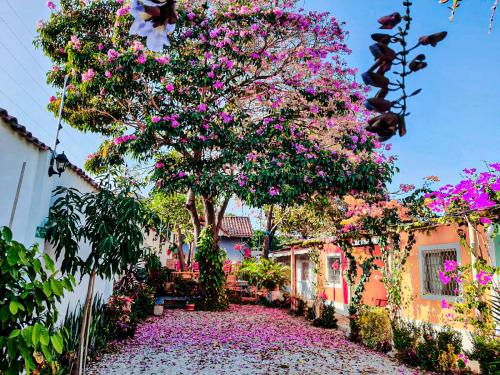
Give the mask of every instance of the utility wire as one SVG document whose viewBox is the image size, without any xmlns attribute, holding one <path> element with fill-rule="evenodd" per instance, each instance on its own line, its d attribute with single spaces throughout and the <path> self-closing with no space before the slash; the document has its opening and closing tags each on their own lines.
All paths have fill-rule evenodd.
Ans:
<svg viewBox="0 0 500 375">
<path fill-rule="evenodd" d="M 20 106 L 10 99 L 10 98 L 0 87 L 0 94 L 2 94 L 5 98 L 8 101 L 19 110 L 19 112 L 23 113 L 26 117 L 28 119 L 35 125 L 45 133 L 48 137 L 52 137 L 46 129 L 40 126 L 40 124 L 27 112 Z"/>
<path fill-rule="evenodd" d="M 0 21 L 4 23 L 8 29 L 18 42 L 23 48 L 30 56 L 35 63 L 37 67 L 43 75 L 45 73 L 41 67 L 41 63 L 36 57 L 31 50 L 27 48 L 17 34 L 5 20 L 0 14 Z"/>
<path fill-rule="evenodd" d="M 38 87 L 43 91 L 44 91 L 50 95 L 50 93 L 47 89 L 47 87 L 43 87 L 37 80 L 28 70 L 24 65 L 10 50 L 0 39 L 0 46 L 2 46 L 4 50 L 12 56 L 12 57 L 19 65 L 31 78 Z"/>
<path fill-rule="evenodd" d="M 0 70 L 2 70 L 6 76 L 10 78 L 15 84 L 16 85 L 21 88 L 26 95 L 35 103 L 45 110 L 45 108 L 43 104 L 42 104 L 22 85 L 5 69 L 0 65 Z"/>
<path fill-rule="evenodd" d="M 32 32 L 23 20 L 18 14 L 15 8 L 11 5 L 10 0 L 6 0 L 9 7 L 15 15 L 16 17 L 30 36 L 30 37 L 34 36 L 32 34 Z"/>
</svg>

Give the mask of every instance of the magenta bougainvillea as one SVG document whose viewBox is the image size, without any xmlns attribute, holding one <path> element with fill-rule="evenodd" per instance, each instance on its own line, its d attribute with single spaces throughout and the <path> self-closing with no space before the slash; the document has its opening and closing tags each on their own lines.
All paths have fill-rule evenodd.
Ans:
<svg viewBox="0 0 500 375">
<path fill-rule="evenodd" d="M 480 215 L 485 211 L 497 208 L 500 201 L 500 163 L 493 163 L 488 165 L 488 170 L 483 172 L 478 172 L 476 168 L 468 169 L 464 169 L 464 178 L 458 184 L 454 185 L 449 184 L 442 187 L 436 191 L 427 195 L 426 205 L 435 212 L 439 214 L 450 215 L 456 215 L 460 213 L 472 213 L 476 212 L 483 224 L 491 223 L 491 219 Z"/>
</svg>

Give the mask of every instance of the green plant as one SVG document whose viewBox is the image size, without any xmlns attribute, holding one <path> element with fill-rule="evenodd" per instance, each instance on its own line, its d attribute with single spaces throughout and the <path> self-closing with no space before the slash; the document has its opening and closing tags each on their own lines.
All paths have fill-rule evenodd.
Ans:
<svg viewBox="0 0 500 375">
<path fill-rule="evenodd" d="M 357 324 L 359 328 L 359 332 L 362 343 L 370 348 L 385 352 L 390 351 L 391 347 L 392 338 L 391 323 L 387 309 L 379 307 L 371 307 L 363 306 L 360 311 L 359 315 L 357 319 Z"/>
<path fill-rule="evenodd" d="M 135 298 L 133 298 L 132 311 L 135 317 L 139 320 L 143 320 L 152 315 L 155 302 L 155 297 L 153 289 L 149 286 L 143 283 L 141 283 L 135 294 Z"/>
<path fill-rule="evenodd" d="M 335 316 L 335 308 L 333 304 L 334 303 L 330 304 L 323 304 L 322 308 L 321 309 L 320 317 L 316 319 L 313 323 L 316 327 L 317 326 L 329 329 L 336 329 L 337 327 L 337 319 Z"/>
<path fill-rule="evenodd" d="M 305 315 L 306 307 L 306 303 L 303 299 L 299 298 L 297 300 L 297 306 L 295 311 L 294 312 L 295 315 L 298 316 L 303 316 Z"/>
<path fill-rule="evenodd" d="M 257 286 L 261 286 L 271 291 L 281 288 L 290 280 L 290 268 L 276 261 L 263 258 L 257 260 L 253 258 L 244 260 L 238 272 L 238 278 L 248 281 L 251 285 Z"/>
<path fill-rule="evenodd" d="M 114 328 L 111 336 L 116 339 L 122 339 L 133 336 L 135 332 L 137 321 L 132 313 L 132 309 L 133 299 L 130 297 L 122 295 L 112 295 L 108 300 L 107 307 L 110 321 Z"/>
<path fill-rule="evenodd" d="M 470 358 L 478 361 L 480 365 L 481 374 L 486 375 L 492 375 L 500 373 L 500 338 L 490 335 L 473 335 L 473 349 L 470 354 Z"/>
<path fill-rule="evenodd" d="M 89 281 L 87 287 L 87 295 L 85 300 L 80 345 L 78 352 L 78 374 L 84 373 L 87 355 L 88 331 L 91 321 L 90 309 L 93 301 L 95 280 L 97 276 L 109 279 L 113 276 L 125 272 L 132 265 L 136 265 L 143 255 L 143 250 L 142 246 L 144 235 L 148 230 L 152 215 L 138 198 L 133 190 L 133 183 L 111 190 L 110 183 L 96 192 L 82 193 L 72 188 L 59 187 L 54 190 L 55 201 L 50 209 L 47 225 L 46 240 L 54 246 L 57 258 L 62 257 L 61 270 L 65 273 L 73 274 L 77 272 L 83 275 L 89 274 Z M 82 258 L 79 245 L 84 242 L 90 246 L 90 251 Z"/>
<path fill-rule="evenodd" d="M 92 321 L 89 330 L 89 345 L 88 354 L 90 358 L 93 358 L 105 348 L 111 339 L 115 328 L 111 321 L 105 301 L 100 296 L 96 296 L 93 302 L 92 309 Z M 61 375 L 70 374 L 73 366 L 76 353 L 78 349 L 79 343 L 81 326 L 83 318 L 83 309 L 79 304 L 71 312 L 68 308 L 61 327 L 61 331 L 66 342 L 65 351 L 57 358 L 61 366 Z"/>
<path fill-rule="evenodd" d="M 399 318 L 392 321 L 393 341 L 394 348 L 397 352 L 397 357 L 403 362 L 412 366 L 418 366 L 418 359 L 416 353 L 416 348 L 421 336 L 421 328 L 415 323 L 411 321 L 405 321 Z"/>
<path fill-rule="evenodd" d="M 3 226 L 0 230 L 0 373 L 7 375 L 25 373 L 29 374 L 42 369 L 56 370 L 57 365 L 53 365 L 55 354 L 62 353 L 64 345 L 63 337 L 60 331 L 55 329 L 58 313 L 55 305 L 60 302 L 65 290 L 72 291 L 76 280 L 71 276 L 59 277 L 53 261 L 47 254 L 41 255 L 36 245 L 28 248 L 12 239 L 12 233 L 10 229 Z"/>
<path fill-rule="evenodd" d="M 448 372 L 456 369 L 458 365 L 458 355 L 462 349 L 462 341 L 461 334 L 447 327 L 440 331 L 436 331 L 429 323 L 422 326 L 422 339 L 418 344 L 416 348 L 416 353 L 420 366 L 427 370 L 432 371 Z"/>
<path fill-rule="evenodd" d="M 226 253 L 215 243 L 213 232 L 210 228 L 205 228 L 200 235 L 197 248 L 197 252 L 195 256 L 200 268 L 200 285 L 202 297 L 202 307 L 206 310 L 212 311 L 225 310 L 228 306 L 228 299 L 225 288 L 226 276 L 223 269 L 224 261 L 226 257 Z"/>
</svg>

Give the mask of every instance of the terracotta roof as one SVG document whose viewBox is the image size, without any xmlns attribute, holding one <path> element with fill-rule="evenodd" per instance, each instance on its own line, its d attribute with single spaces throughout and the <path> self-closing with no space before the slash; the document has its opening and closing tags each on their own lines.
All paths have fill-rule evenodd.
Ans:
<svg viewBox="0 0 500 375">
<path fill-rule="evenodd" d="M 44 151 L 53 151 L 50 147 L 37 138 L 30 132 L 28 131 L 26 127 L 18 123 L 17 118 L 10 115 L 6 109 L 0 108 L 0 119 L 6 124 L 15 132 L 29 142 L 35 145 L 39 150 Z M 70 162 L 68 168 L 72 170 L 79 176 L 84 180 L 95 188 L 99 189 L 98 183 L 85 173 L 82 169 L 75 165 Z"/>
<path fill-rule="evenodd" d="M 247 238 L 252 237 L 253 233 L 251 222 L 249 217 L 224 217 L 222 224 L 221 233 L 218 235 L 225 237 L 232 237 Z"/>
</svg>

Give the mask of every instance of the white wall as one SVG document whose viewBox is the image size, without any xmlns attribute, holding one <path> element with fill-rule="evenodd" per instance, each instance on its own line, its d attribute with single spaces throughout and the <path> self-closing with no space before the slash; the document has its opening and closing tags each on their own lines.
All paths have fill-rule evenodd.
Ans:
<svg viewBox="0 0 500 375">
<path fill-rule="evenodd" d="M 16 212 L 11 229 L 15 240 L 29 247 L 38 242 L 41 249 L 50 255 L 54 255 L 53 249 L 41 239 L 35 238 L 36 228 L 45 222 L 52 202 L 52 191 L 58 186 L 72 187 L 84 192 L 89 192 L 95 189 L 73 170 L 66 170 L 61 177 L 55 176 L 49 178 L 48 173 L 50 158 L 50 152 L 41 150 L 21 135 L 17 133 L 0 119 L 0 226 L 8 226 L 18 185 L 19 178 L 23 163 L 26 162 L 24 176 L 19 195 Z M 59 307 L 61 317 L 63 317 L 68 306 L 74 306 L 85 298 L 87 278 L 81 279 L 76 275 L 78 284 L 74 293 L 67 293 Z M 97 280 L 95 290 L 106 298 L 112 293 L 112 281 Z M 82 243 L 81 256 L 88 254 L 90 250 L 88 246 Z"/>
</svg>

